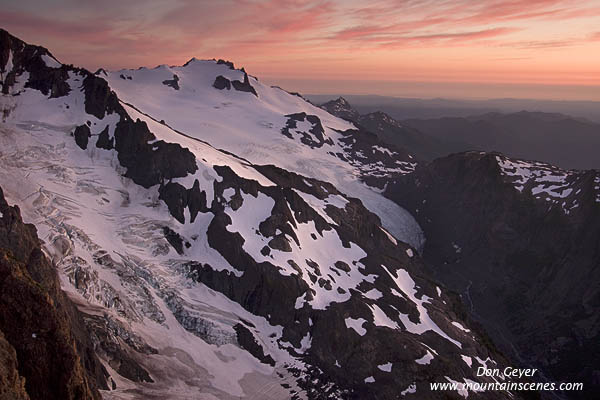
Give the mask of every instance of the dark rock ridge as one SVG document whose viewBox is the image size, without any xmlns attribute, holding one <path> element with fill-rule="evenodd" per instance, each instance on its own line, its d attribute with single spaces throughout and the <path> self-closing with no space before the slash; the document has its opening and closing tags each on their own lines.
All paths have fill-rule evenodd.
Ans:
<svg viewBox="0 0 600 400">
<path fill-rule="evenodd" d="M 337 157 L 361 169 L 361 179 L 370 186 L 383 190 L 388 182 L 396 177 L 412 172 L 419 161 L 420 157 L 413 152 L 414 146 L 403 147 L 405 143 L 398 141 L 390 141 L 381 135 L 380 125 L 373 125 L 371 115 L 361 116 L 342 96 L 319 106 L 331 114 L 352 122 L 357 128 L 340 132 L 344 137 L 341 141 L 347 151 L 343 153 L 335 153 Z M 388 116 L 383 115 L 383 120 L 392 123 Z"/>
<path fill-rule="evenodd" d="M 234 70 L 235 68 L 234 64 L 233 62 L 221 59 L 218 59 L 216 63 L 225 65 L 229 67 L 229 69 Z"/>
<path fill-rule="evenodd" d="M 158 352 L 157 350 L 149 346 L 143 342 L 133 334 L 128 332 L 121 324 L 105 314 L 101 316 L 84 314 L 84 319 L 90 335 L 91 340 L 94 344 L 96 353 L 112 367 L 117 373 L 133 382 L 154 382 L 147 370 L 140 365 L 139 359 Z M 111 376 L 110 381 L 110 389 L 116 390 L 117 386 Z"/>
<path fill-rule="evenodd" d="M 379 111 L 361 115 L 346 99 L 340 97 L 325 103 L 319 106 L 332 114 L 360 125 L 377 136 L 379 140 L 387 146 L 393 146 L 400 149 L 404 149 L 414 156 L 415 160 L 430 161 L 438 157 L 448 154 L 452 150 L 462 148 L 457 143 L 455 148 L 452 140 L 448 140 L 449 144 L 445 143 L 406 124 L 399 122 L 386 113 Z"/>
<path fill-rule="evenodd" d="M 230 90 L 232 86 L 235 90 L 245 92 L 251 93 L 258 97 L 258 95 L 256 91 L 249 81 L 248 74 L 244 71 L 244 80 L 242 81 L 236 80 L 232 81 L 225 77 L 221 75 L 217 76 L 213 84 L 216 89 L 223 90 L 225 89 Z"/>
<path fill-rule="evenodd" d="M 29 78 L 25 86 L 31 88 L 39 90 L 45 95 L 49 95 L 52 98 L 66 95 L 70 92 L 70 87 L 66 81 L 68 77 L 67 72 L 70 67 L 63 65 L 59 68 L 48 68 L 42 56 L 54 58 L 50 52 L 42 47 L 29 45 L 17 38 L 9 34 L 6 30 L 0 29 L 0 71 L 2 71 L 2 94 L 9 94 L 9 89 L 15 82 L 16 77 L 26 70 L 29 72 Z M 9 58 L 11 54 L 12 70 L 6 71 Z"/>
<path fill-rule="evenodd" d="M 162 83 L 167 86 L 171 87 L 176 90 L 178 90 L 180 89 L 179 82 L 179 77 L 175 74 L 174 74 L 172 79 L 170 80 L 164 80 Z"/>
<path fill-rule="evenodd" d="M 467 117 L 449 117 L 433 119 L 410 119 L 400 122 L 406 126 L 418 130 L 422 135 L 433 139 L 442 144 L 440 156 L 468 150 L 497 151 L 512 157 L 539 160 L 568 169 L 583 169 L 600 168 L 600 160 L 595 149 L 600 148 L 600 124 L 562 114 L 523 111 L 508 114 L 495 112 Z"/>
<path fill-rule="evenodd" d="M 97 358 L 80 314 L 61 290 L 56 271 L 42 252 L 34 225 L 23 224 L 18 207 L 9 207 L 0 188 L 0 267 L 0 345 L 0 356 L 4 360 L 0 369 L 0 385 L 0 392 L 7 395 L 1 398 L 60 399 L 101 399 L 97 388 L 107 388 L 106 381 L 108 375 Z"/>
<path fill-rule="evenodd" d="M 511 160 L 498 154 L 469 152 L 438 159 L 389 185 L 386 195 L 411 212 L 424 230 L 427 240 L 424 250 L 424 258 L 439 280 L 462 295 L 462 300 L 471 311 L 471 315 L 485 326 L 498 346 L 513 357 L 514 363 L 542 369 L 549 381 L 584 382 L 584 391 L 564 393 L 565 398 L 588 398 L 599 392 L 600 324 L 597 317 L 600 306 L 600 223 L 600 173 L 596 171 L 566 171 L 540 163 Z"/>
</svg>

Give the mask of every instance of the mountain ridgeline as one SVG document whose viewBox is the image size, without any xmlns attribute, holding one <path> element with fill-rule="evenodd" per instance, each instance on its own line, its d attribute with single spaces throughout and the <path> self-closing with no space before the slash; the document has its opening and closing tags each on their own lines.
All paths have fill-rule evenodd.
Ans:
<svg viewBox="0 0 600 400">
<path fill-rule="evenodd" d="M 0 29 L 1 123 L 0 128 L 0 185 L 8 203 L 0 202 L 0 221 L 7 226 L 0 247 L 5 254 L 0 345 L 6 368 L 0 369 L 0 393 L 31 399 L 62 398 L 268 399 L 539 398 L 536 392 L 458 390 L 432 391 L 429 383 L 494 383 L 496 378 L 477 375 L 477 369 L 535 364 L 551 377 L 581 379 L 591 386 L 598 375 L 592 360 L 598 329 L 593 317 L 599 291 L 584 287 L 579 280 L 585 274 L 594 283 L 597 260 L 597 207 L 600 181 L 596 172 L 569 172 L 545 164 L 513 160 L 499 154 L 466 153 L 422 165 L 411 149 L 386 143 L 375 129 L 340 118 L 280 88 L 270 87 L 228 61 L 192 59 L 184 65 L 96 73 L 60 63 L 47 49 L 26 43 Z M 545 272 L 566 278 L 551 284 L 549 303 L 524 282 L 537 277 L 554 282 Z M 488 253 L 494 258 L 467 258 L 452 269 L 470 282 L 447 273 L 450 249 L 468 254 Z M 530 342 L 550 337 L 553 327 L 563 329 L 551 352 Z M 537 321 L 507 312 L 522 300 L 529 301 L 527 311 L 539 313 Z M 25 318 L 21 324 L 11 320 L 22 307 L 41 311 L 45 318 Z M 582 250 L 572 241 L 560 247 L 537 235 L 551 223 L 547 238 L 564 241 L 576 234 Z M 4 293 L 23 293 L 22 286 L 36 295 L 19 305 Z M 512 213 L 529 215 L 523 226 L 501 221 Z M 535 327 L 556 316 L 553 309 L 565 316 L 543 330 Z M 482 264 L 496 279 L 488 292 L 486 274 L 475 268 Z M 463 213 L 449 233 L 445 224 L 457 210 Z M 576 370 L 568 352 L 584 359 L 585 369 Z M 524 277 L 524 266 L 513 262 L 523 256 L 532 270 Z M 32 243 L 21 256 L 15 243 Z M 38 351 L 53 342 L 60 344 L 54 351 Z M 479 315 L 497 305 L 499 309 L 484 319 Z M 485 218 L 474 219 L 468 212 L 478 210 Z M 465 186 L 481 179 L 481 190 Z M 32 348 L 37 356 L 38 371 L 32 364 Z M 522 236 L 521 247 L 508 245 Z M 553 310 L 542 312 L 542 304 L 551 305 Z M 558 254 L 563 261 L 548 264 Z"/>
<path fill-rule="evenodd" d="M 340 98 L 322 104 L 323 108 L 341 117 L 358 123 L 376 134 L 383 142 L 404 148 L 419 159 L 427 162 L 454 153 L 475 150 L 491 152 L 500 152 L 511 157 L 543 161 L 567 169 L 587 169 L 600 168 L 600 161 L 596 149 L 600 147 L 600 123 L 557 113 L 533 112 L 524 111 L 509 113 L 492 112 L 470 116 L 452 116 L 436 118 L 406 118 L 398 120 L 386 113 L 379 111 L 361 114 L 349 104 L 345 98 Z"/>
</svg>

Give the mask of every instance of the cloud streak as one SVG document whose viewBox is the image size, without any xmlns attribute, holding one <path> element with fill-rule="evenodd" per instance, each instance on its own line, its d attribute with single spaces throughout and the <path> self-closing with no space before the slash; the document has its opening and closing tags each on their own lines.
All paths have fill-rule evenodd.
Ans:
<svg viewBox="0 0 600 400">
<path fill-rule="evenodd" d="M 593 0 L 453 0 L 378 0 L 367 3 L 356 0 L 233 0 L 211 1 L 179 0 L 175 2 L 105 0 L 102 4 L 72 0 L 57 0 L 51 3 L 22 0 L 3 5 L 0 15 L 0 25 L 28 41 L 48 46 L 60 60 L 94 69 L 100 67 L 112 68 L 150 66 L 162 63 L 181 64 L 193 56 L 201 58 L 228 58 L 246 65 L 257 75 L 282 76 L 325 74 L 334 78 L 342 68 L 348 79 L 364 72 L 394 74 L 400 70 L 404 77 L 419 76 L 425 71 L 433 79 L 438 71 L 447 70 L 452 76 L 479 77 L 492 80 L 500 67 L 519 80 L 536 77 L 534 60 L 559 48 L 571 62 L 585 65 L 585 77 L 600 66 L 599 51 L 600 31 L 585 31 L 592 26 L 600 26 L 600 6 Z M 549 69 L 555 69 L 557 80 L 569 75 L 568 66 L 558 58 L 552 58 L 552 63 L 544 67 L 544 76 L 550 76 Z M 570 75 L 583 69 L 579 65 Z"/>
</svg>

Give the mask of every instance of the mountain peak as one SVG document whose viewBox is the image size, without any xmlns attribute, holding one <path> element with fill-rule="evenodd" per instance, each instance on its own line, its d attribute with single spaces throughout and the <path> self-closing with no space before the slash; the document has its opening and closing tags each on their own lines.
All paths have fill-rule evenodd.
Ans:
<svg viewBox="0 0 600 400">
<path fill-rule="evenodd" d="M 320 107 L 324 109 L 330 113 L 338 117 L 348 120 L 352 121 L 356 121 L 360 116 L 359 112 L 353 108 L 350 104 L 344 97 L 341 96 L 336 99 L 323 103 Z"/>
</svg>

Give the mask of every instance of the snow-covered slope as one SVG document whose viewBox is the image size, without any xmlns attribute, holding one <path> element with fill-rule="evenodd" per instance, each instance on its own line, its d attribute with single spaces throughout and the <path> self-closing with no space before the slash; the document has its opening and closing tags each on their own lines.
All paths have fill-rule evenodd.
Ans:
<svg viewBox="0 0 600 400">
<path fill-rule="evenodd" d="M 413 171 L 415 163 L 405 154 L 400 155 L 396 149 L 391 149 L 358 131 L 353 124 L 336 117 L 308 102 L 300 96 L 291 94 L 279 88 L 265 85 L 228 62 L 192 59 L 183 66 L 159 66 L 153 69 L 144 68 L 111 72 L 100 71 L 98 76 L 106 78 L 121 100 L 132 105 L 141 112 L 191 137 L 207 141 L 217 148 L 233 153 L 253 163 L 274 165 L 303 175 L 332 183 L 340 190 L 362 200 L 367 207 L 381 217 L 387 230 L 402 240 L 417 248 L 421 247 L 424 239 L 421 231 L 410 214 L 382 196 L 378 187 L 368 186 L 372 177 L 391 177 Z M 232 84 L 221 89 L 218 82 L 245 82 L 254 92 L 236 89 Z M 178 82 L 175 87 L 169 82 Z"/>
<path fill-rule="evenodd" d="M 409 167 L 386 149 L 373 149 L 375 156 L 361 157 L 354 145 L 372 144 L 369 139 L 353 138 L 350 125 L 278 89 L 267 88 L 223 63 L 194 61 L 156 79 L 151 75 L 167 69 L 139 70 L 140 76 L 108 78 L 113 86 L 142 82 L 140 89 L 117 87 L 121 100 L 101 76 L 59 64 L 44 48 L 32 47 L 0 30 L 3 122 L 0 126 L 0 183 L 9 202 L 19 204 L 25 220 L 34 223 L 61 275 L 63 287 L 87 314 L 86 320 L 98 355 L 111 375 L 103 395 L 110 400 L 155 397 L 178 399 L 396 398 L 399 392 L 429 397 L 429 382 L 448 379 L 490 381 L 474 376 L 479 365 L 501 365 L 504 361 L 466 321 L 456 299 L 427 278 L 409 235 L 395 235 L 395 231 L 414 233 L 418 227 L 407 217 L 393 217 L 402 211 L 355 178 L 369 179 L 373 162 L 391 174 L 401 174 Z M 375 215 L 348 194 L 356 195 L 382 214 Z M 390 230 L 381 222 L 405 224 Z M 504 398 L 508 394 L 494 391 L 491 397 Z M 185 93 L 180 100 L 169 93 Z M 383 160 L 397 164 L 389 169 Z"/>
<path fill-rule="evenodd" d="M 565 170 L 546 163 L 511 159 L 499 154 L 496 158 L 505 179 L 513 185 L 517 191 L 533 196 L 537 200 L 547 202 L 550 208 L 554 206 L 559 206 L 565 214 L 569 215 L 573 209 L 578 208 L 590 193 L 597 203 L 600 203 L 600 174 L 596 171 Z"/>
</svg>

